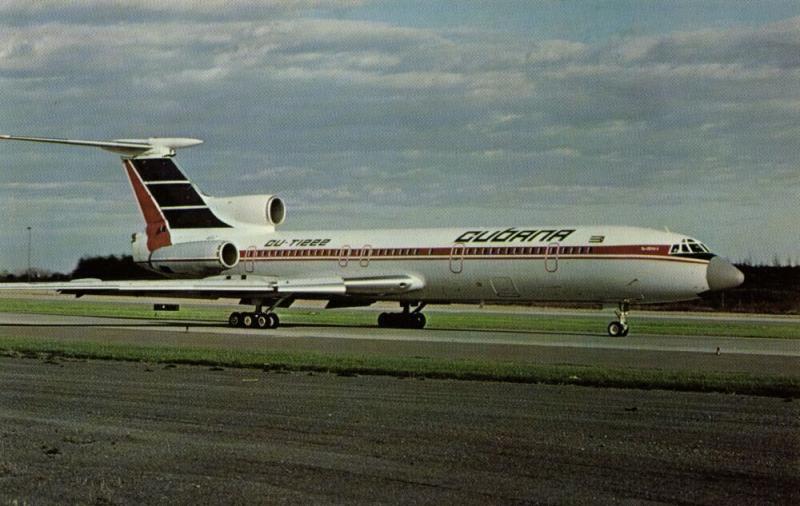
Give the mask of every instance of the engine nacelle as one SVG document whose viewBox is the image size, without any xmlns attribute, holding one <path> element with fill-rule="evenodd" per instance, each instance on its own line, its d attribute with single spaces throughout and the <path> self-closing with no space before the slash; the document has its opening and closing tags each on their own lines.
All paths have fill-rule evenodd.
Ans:
<svg viewBox="0 0 800 506">
<path fill-rule="evenodd" d="M 206 197 L 208 204 L 221 215 L 238 222 L 263 226 L 273 226 L 282 224 L 286 216 L 286 208 L 282 199 L 273 195 L 245 195 L 243 196 L 221 197 Z"/>
<path fill-rule="evenodd" d="M 199 241 L 193 242 L 181 243 L 163 247 L 152 252 L 149 257 L 149 265 L 154 270 L 169 275 L 198 275 L 205 276 L 217 274 L 237 266 L 240 257 L 238 248 L 232 243 L 224 241 Z"/>
</svg>

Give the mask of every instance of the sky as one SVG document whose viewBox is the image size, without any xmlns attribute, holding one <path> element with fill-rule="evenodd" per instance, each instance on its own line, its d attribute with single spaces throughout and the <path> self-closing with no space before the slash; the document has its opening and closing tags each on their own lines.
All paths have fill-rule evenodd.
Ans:
<svg viewBox="0 0 800 506">
<path fill-rule="evenodd" d="M 795 1 L 436 1 L 328 0 L 244 1 L 40 0 L 36 2 L 0 0 L 0 133 L 88 139 L 182 136 L 204 139 L 206 143 L 180 152 L 176 161 L 206 193 L 217 196 L 260 193 L 277 194 L 288 204 L 285 230 L 528 225 L 632 225 L 677 231 L 699 238 L 721 255 L 736 261 L 800 263 L 800 5 Z M 83 255 L 130 254 L 130 235 L 145 228 L 119 160 L 114 154 L 87 148 L 0 141 L 0 272 L 25 270 L 30 226 L 34 266 L 69 273 Z"/>
</svg>

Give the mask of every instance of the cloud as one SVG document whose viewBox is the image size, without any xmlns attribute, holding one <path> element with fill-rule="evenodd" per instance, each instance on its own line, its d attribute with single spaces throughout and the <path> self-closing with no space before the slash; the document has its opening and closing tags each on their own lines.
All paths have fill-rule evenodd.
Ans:
<svg viewBox="0 0 800 506">
<path fill-rule="evenodd" d="M 547 41 L 536 42 L 532 44 L 530 49 L 526 55 L 526 64 L 551 64 L 571 60 L 579 59 L 585 56 L 589 46 L 581 42 L 561 40 L 545 40 Z"/>
<path fill-rule="evenodd" d="M 180 153 L 179 163 L 210 194 L 254 193 L 254 185 L 288 198 L 292 228 L 315 227 L 334 209 L 362 221 L 361 226 L 392 223 L 399 207 L 422 209 L 412 215 L 422 225 L 454 224 L 485 216 L 522 222 L 596 220 L 608 215 L 614 222 L 663 220 L 667 208 L 679 225 L 694 226 L 712 214 L 704 201 L 735 209 L 716 219 L 742 218 L 752 210 L 736 211 L 768 195 L 785 204 L 800 187 L 795 171 L 800 162 L 796 116 L 800 106 L 800 17 L 763 25 L 612 36 L 595 40 L 569 40 L 532 33 L 491 31 L 476 23 L 457 28 L 348 15 L 360 2 L 246 2 L 230 4 L 223 16 L 214 16 L 220 2 L 129 2 L 0 2 L 0 86 L 4 99 L 3 128 L 12 133 L 91 138 L 185 135 L 207 139 L 203 146 Z M 76 181 L 94 181 L 92 173 L 117 163 L 106 154 L 7 144 L 0 145 L 0 193 L 20 195 L 56 191 L 52 183 L 30 175 L 49 167 L 65 167 Z M 128 232 L 139 228 L 138 217 L 129 226 L 118 220 L 121 252 L 127 248 Z M 90 217 L 90 203 L 71 202 L 100 227 L 111 223 L 105 215 Z M 43 208 L 16 209 L 12 229 Z M 76 185 L 62 187 L 73 197 L 105 189 Z M 790 230 L 798 229 L 776 209 L 772 214 Z M 107 184 L 120 184 L 119 198 L 127 191 L 120 173 Z M 655 202 L 662 214 L 635 208 Z"/>
<path fill-rule="evenodd" d="M 650 43 L 646 50 L 640 52 L 634 60 L 644 62 L 675 64 L 701 64 L 705 63 L 726 64 L 736 63 L 744 66 L 753 67 L 773 66 L 786 69 L 800 67 L 800 17 L 756 28 L 750 27 L 699 31 L 673 34 L 655 39 L 650 39 Z"/>
<path fill-rule="evenodd" d="M 25 191 L 34 192 L 53 191 L 62 192 L 67 189 L 83 191 L 96 191 L 110 188 L 110 184 L 90 181 L 71 182 L 55 181 L 47 182 L 0 182 L 0 192 L 4 191 L 19 192 Z"/>
<path fill-rule="evenodd" d="M 43 19 L 50 20 L 77 20 L 94 24 L 103 23 L 125 22 L 136 18 L 151 21 L 167 16 L 178 17 L 185 19 L 267 19 L 280 15 L 293 15 L 309 11 L 330 12 L 345 11 L 363 4 L 363 0 L 238 0 L 234 2 L 227 0 L 205 0 L 201 2 L 186 0 L 174 0 L 166 2 L 155 0 L 80 0 L 67 3 L 57 0 L 44 0 L 33 2 L 14 0 L 0 0 L 0 13 L 11 23 L 26 24 Z"/>
</svg>

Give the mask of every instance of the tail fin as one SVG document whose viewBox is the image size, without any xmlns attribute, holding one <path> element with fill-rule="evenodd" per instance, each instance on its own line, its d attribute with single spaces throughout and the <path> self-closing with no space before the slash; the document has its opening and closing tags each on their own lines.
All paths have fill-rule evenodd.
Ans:
<svg viewBox="0 0 800 506">
<path fill-rule="evenodd" d="M 172 244 L 170 231 L 180 229 L 232 228 L 230 224 L 223 221 L 215 214 L 197 189 L 170 158 L 133 158 L 122 160 L 147 226 L 148 247 L 150 251 Z"/>
<path fill-rule="evenodd" d="M 171 159 L 179 148 L 189 147 L 202 143 L 202 140 L 187 138 L 168 138 L 124 139 L 109 141 L 97 141 L 0 135 L 0 140 L 12 140 L 96 147 L 122 155 L 124 167 L 146 223 L 147 247 L 150 251 L 172 244 L 171 230 L 215 228 L 232 228 L 212 211 L 201 194 Z"/>
</svg>

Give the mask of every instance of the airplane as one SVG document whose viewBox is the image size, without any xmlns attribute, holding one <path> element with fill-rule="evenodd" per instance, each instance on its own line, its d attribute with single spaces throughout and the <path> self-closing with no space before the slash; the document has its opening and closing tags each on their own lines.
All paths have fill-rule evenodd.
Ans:
<svg viewBox="0 0 800 506">
<path fill-rule="evenodd" d="M 537 226 L 422 228 L 367 230 L 278 231 L 288 215 L 284 200 L 272 194 L 213 197 L 202 192 L 173 161 L 178 150 L 203 143 L 193 138 L 158 138 L 96 141 L 0 135 L 0 139 L 95 147 L 119 154 L 145 223 L 145 231 L 132 234 L 131 243 L 134 262 L 164 276 L 164 280 L 108 281 L 84 279 L 60 283 L 2 283 L 0 289 L 40 289 L 81 296 L 86 294 L 155 297 L 208 298 L 236 298 L 255 310 L 231 313 L 227 322 L 233 327 L 276 328 L 281 324 L 274 309 L 289 307 L 296 299 L 325 300 L 327 308 L 362 307 L 381 301 L 398 302 L 402 311 L 379 314 L 378 327 L 425 328 L 426 318 L 422 311 L 428 304 L 557 302 L 619 304 L 606 330 L 610 336 L 627 336 L 630 329 L 628 318 L 631 303 L 646 304 L 692 300 L 707 292 L 733 288 L 745 281 L 742 272 L 693 237 L 667 231 L 625 226 Z"/>
</svg>

